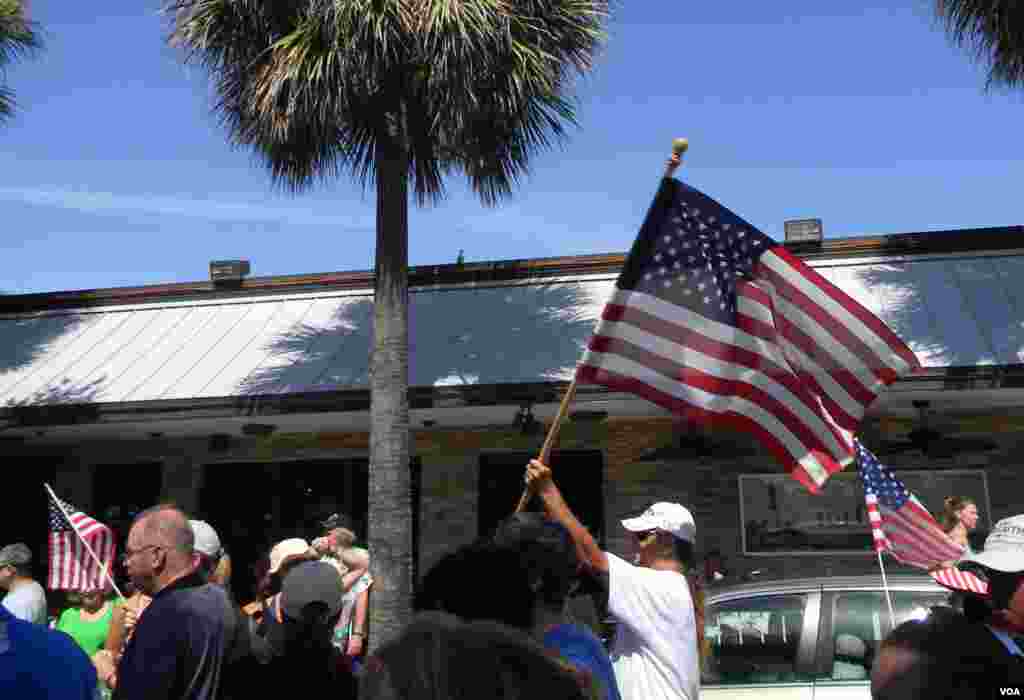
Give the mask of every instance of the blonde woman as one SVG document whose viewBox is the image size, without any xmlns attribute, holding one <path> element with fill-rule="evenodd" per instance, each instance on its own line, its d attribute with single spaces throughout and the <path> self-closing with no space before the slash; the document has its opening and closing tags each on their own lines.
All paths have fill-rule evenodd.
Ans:
<svg viewBox="0 0 1024 700">
<path fill-rule="evenodd" d="M 325 537 L 314 540 L 313 547 L 323 556 L 323 560 L 335 566 L 343 576 L 345 591 L 342 597 L 342 607 L 339 620 L 335 628 L 334 643 L 342 652 L 354 670 L 358 670 L 365 651 L 370 589 L 374 581 L 369 574 L 369 553 L 365 549 L 354 546 L 356 538 L 352 531 L 342 526 L 329 531 Z"/>
<path fill-rule="evenodd" d="M 941 518 L 941 525 L 943 530 L 952 540 L 965 548 L 965 555 L 974 553 L 970 545 L 968 535 L 976 529 L 979 517 L 977 506 L 974 500 L 968 497 L 960 496 L 949 496 L 944 501 L 944 511 Z"/>
</svg>

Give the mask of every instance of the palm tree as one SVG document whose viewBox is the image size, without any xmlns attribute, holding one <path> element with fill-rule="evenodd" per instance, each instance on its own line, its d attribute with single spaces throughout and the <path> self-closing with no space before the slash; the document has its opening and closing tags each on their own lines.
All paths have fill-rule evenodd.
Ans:
<svg viewBox="0 0 1024 700">
<path fill-rule="evenodd" d="M 6 77 L 3 74 L 9 64 L 41 47 L 41 40 L 34 30 L 33 24 L 27 20 L 24 4 L 21 0 L 0 0 L 0 78 Z M 9 120 L 14 113 L 15 103 L 13 90 L 0 83 L 0 123 Z"/>
<path fill-rule="evenodd" d="M 408 619 L 413 589 L 408 386 L 408 206 L 410 191 L 420 205 L 443 199 L 445 176 L 462 173 L 483 202 L 491 206 L 510 193 L 537 153 L 562 141 L 576 117 L 570 94 L 575 76 L 587 73 L 602 38 L 608 2 L 601 0 L 170 0 L 166 9 L 173 15 L 170 42 L 185 49 L 187 59 L 209 70 L 217 97 L 215 108 L 235 145 L 251 148 L 274 182 L 295 193 L 347 172 L 365 187 L 375 184 L 377 201 L 374 330 L 370 365 L 371 415 L 369 504 L 370 546 L 376 580 L 371 621 L 376 642 L 392 637 Z"/>
<path fill-rule="evenodd" d="M 938 14 L 955 44 L 971 48 L 978 57 L 989 65 L 988 85 L 993 86 L 1017 87 L 1024 86 L 1024 4 L 1016 0 L 936 0 Z"/>
</svg>

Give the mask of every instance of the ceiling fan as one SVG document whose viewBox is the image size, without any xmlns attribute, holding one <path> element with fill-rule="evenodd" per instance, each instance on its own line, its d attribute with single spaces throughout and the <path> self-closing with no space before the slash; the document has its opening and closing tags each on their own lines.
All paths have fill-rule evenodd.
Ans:
<svg viewBox="0 0 1024 700">
<path fill-rule="evenodd" d="M 643 462 L 658 461 L 689 460 L 705 457 L 728 457 L 751 456 L 759 454 L 757 447 L 737 439 L 732 435 L 715 438 L 689 421 L 676 424 L 671 443 L 647 451 L 637 460 Z"/>
<path fill-rule="evenodd" d="M 992 440 L 985 438 L 957 437 L 946 436 L 941 429 L 932 425 L 930 421 L 929 401 L 912 401 L 914 408 L 918 410 L 919 416 L 915 427 L 907 434 L 906 439 L 883 442 L 881 452 L 889 454 L 918 451 L 929 457 L 947 457 L 962 452 L 979 452 L 997 449 L 998 445 Z"/>
</svg>

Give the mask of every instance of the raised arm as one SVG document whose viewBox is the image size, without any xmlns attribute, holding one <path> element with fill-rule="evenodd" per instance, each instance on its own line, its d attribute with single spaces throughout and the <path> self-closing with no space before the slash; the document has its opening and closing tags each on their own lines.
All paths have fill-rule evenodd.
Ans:
<svg viewBox="0 0 1024 700">
<path fill-rule="evenodd" d="M 563 525 L 569 533 L 575 545 L 580 562 L 590 571 L 600 575 L 608 573 L 608 561 L 606 553 L 600 548 L 589 531 L 580 522 L 569 508 L 553 480 L 550 468 L 538 460 L 531 460 L 527 467 L 525 479 L 526 483 L 542 500 L 547 516 Z"/>
</svg>

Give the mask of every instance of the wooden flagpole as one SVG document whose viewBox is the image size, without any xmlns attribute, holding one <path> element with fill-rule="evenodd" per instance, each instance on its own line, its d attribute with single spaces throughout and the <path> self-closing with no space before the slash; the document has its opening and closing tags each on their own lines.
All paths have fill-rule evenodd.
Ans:
<svg viewBox="0 0 1024 700">
<path fill-rule="evenodd" d="M 567 415 L 569 406 L 575 396 L 577 381 L 575 375 L 563 398 L 558 412 L 555 417 L 549 430 L 545 441 L 537 458 L 541 462 L 546 464 L 562 423 Z M 522 512 L 526 507 L 532 495 L 528 485 L 524 489 L 515 511 L 517 513 Z"/>
<path fill-rule="evenodd" d="M 577 381 L 575 374 L 564 396 L 559 409 L 552 423 L 545 441 L 536 460 L 546 464 L 562 424 L 568 412 L 569 407 L 576 393 Z M 688 148 L 688 140 L 684 138 L 675 138 L 672 143 L 672 156 L 667 163 L 663 178 L 667 178 L 672 176 L 675 171 L 681 164 L 682 156 Z M 528 504 L 532 496 L 529 486 L 524 489 L 515 511 L 517 513 L 522 512 Z"/>
<path fill-rule="evenodd" d="M 110 570 L 114 566 L 112 561 L 109 569 L 102 563 L 91 547 L 81 534 L 69 515 L 65 510 L 61 502 L 57 497 L 49 485 L 44 483 L 45 488 L 65 519 L 71 526 L 75 533 L 94 561 L 109 581 L 114 591 L 118 597 L 124 599 L 125 597 L 118 588 L 113 578 Z"/>
</svg>

